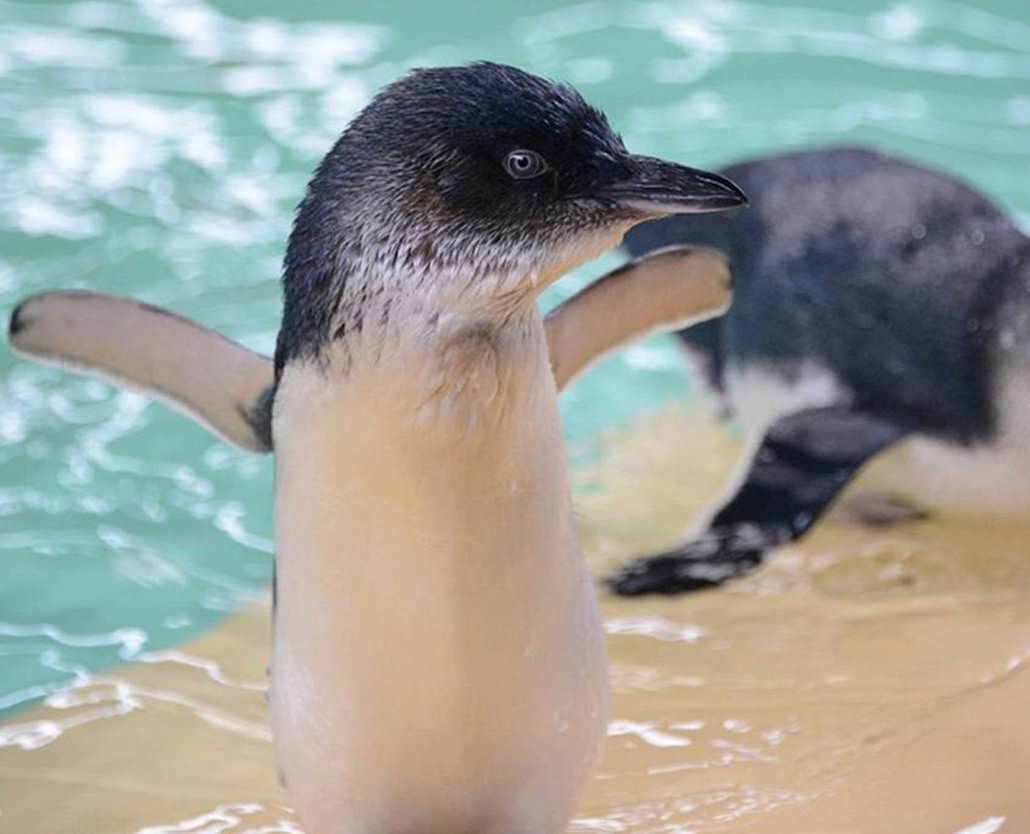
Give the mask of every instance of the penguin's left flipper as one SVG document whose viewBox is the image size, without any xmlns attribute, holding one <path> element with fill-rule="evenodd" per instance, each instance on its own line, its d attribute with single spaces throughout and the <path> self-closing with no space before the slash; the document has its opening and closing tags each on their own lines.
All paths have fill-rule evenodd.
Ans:
<svg viewBox="0 0 1030 834">
<path fill-rule="evenodd" d="M 33 359 L 100 376 L 158 398 L 185 413 L 231 443 L 251 452 L 266 453 L 272 451 L 271 408 L 274 374 L 272 361 L 172 312 L 123 297 L 80 291 L 59 291 L 31 296 L 17 306 L 10 317 L 9 340 L 15 352 Z"/>
<path fill-rule="evenodd" d="M 618 595 L 675 594 L 714 587 L 757 569 L 772 549 L 800 538 L 819 518 L 862 465 L 874 455 L 904 438 L 908 431 L 888 420 L 839 405 L 797 412 L 779 420 L 767 431 L 739 489 L 715 514 L 705 530 L 697 538 L 666 552 L 633 560 L 603 581 Z"/>
<path fill-rule="evenodd" d="M 731 301 L 731 273 L 726 257 L 715 249 L 695 246 L 672 246 L 650 252 L 606 274 L 555 308 L 544 320 L 551 363 L 558 391 L 590 364 L 612 349 L 654 333 L 680 328 L 723 314 Z"/>
</svg>

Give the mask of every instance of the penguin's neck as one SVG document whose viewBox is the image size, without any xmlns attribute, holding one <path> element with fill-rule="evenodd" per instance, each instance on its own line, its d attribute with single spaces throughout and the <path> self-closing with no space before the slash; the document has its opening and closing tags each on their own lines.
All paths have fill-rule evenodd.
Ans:
<svg viewBox="0 0 1030 834">
<path fill-rule="evenodd" d="M 390 387 L 391 409 L 400 424 L 410 421 L 421 431 L 468 442 L 476 432 L 503 431 L 505 416 L 527 385 L 554 389 L 546 373 L 542 380 L 538 373 L 546 351 L 541 319 L 536 307 L 538 277 L 496 273 L 469 276 L 449 274 L 355 283 L 351 290 L 364 301 L 361 311 L 347 309 L 347 298 L 339 314 L 339 337 L 322 351 L 321 358 L 328 387 Z"/>
<path fill-rule="evenodd" d="M 379 358 L 387 363 L 400 362 L 409 369 L 412 400 L 410 404 L 416 424 L 425 430 L 439 432 L 467 442 L 478 433 L 484 433 L 484 440 L 495 433 L 503 436 L 519 408 L 518 401 L 539 387 L 541 395 L 554 391 L 547 360 L 542 322 L 535 305 L 535 297 L 523 292 L 519 298 L 498 301 L 491 310 L 452 310 L 432 314 L 417 324 L 411 322 L 391 334 Z"/>
</svg>

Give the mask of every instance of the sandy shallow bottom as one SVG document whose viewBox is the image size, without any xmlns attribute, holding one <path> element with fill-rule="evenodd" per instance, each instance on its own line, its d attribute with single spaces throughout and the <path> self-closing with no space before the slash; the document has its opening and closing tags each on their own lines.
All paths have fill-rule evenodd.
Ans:
<svg viewBox="0 0 1030 834">
<path fill-rule="evenodd" d="M 572 830 L 585 832 L 690 832 L 982 834 L 1030 832 L 1030 673 L 1030 529 L 941 519 L 872 532 L 858 528 L 839 513 L 799 546 L 782 552 L 759 574 L 726 590 L 679 599 L 604 600 L 615 699 L 605 760 Z M 0 726 L 0 832 L 267 834 L 300 831 L 277 786 L 263 695 L 270 629 L 267 605 L 240 613 L 203 638 L 101 675 Z M 584 547 L 599 574 L 626 556 L 669 544 L 714 494 L 731 469 L 738 449 L 731 437 L 697 413 L 672 410 L 646 420 L 608 443 L 600 462 L 576 470 Z M 889 458 L 867 472 L 857 487 L 873 486 Z"/>
</svg>

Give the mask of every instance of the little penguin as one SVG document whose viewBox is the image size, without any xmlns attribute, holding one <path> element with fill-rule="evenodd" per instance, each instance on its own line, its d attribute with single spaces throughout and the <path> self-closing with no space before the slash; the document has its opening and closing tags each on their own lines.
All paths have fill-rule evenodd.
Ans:
<svg viewBox="0 0 1030 834">
<path fill-rule="evenodd" d="M 727 313 L 680 332 L 695 377 L 712 396 L 718 411 L 736 421 L 746 441 L 743 462 L 724 495 L 682 544 L 666 552 L 633 560 L 606 580 L 617 594 L 676 593 L 711 587 L 756 569 L 772 549 L 799 538 L 812 526 L 864 464 L 885 449 L 898 446 L 881 491 L 849 497 L 858 520 L 884 524 L 941 512 L 1026 519 L 1030 504 L 1030 240 L 994 202 L 953 177 L 871 149 L 832 148 L 765 157 L 723 169 L 749 193 L 752 209 L 722 217 L 660 219 L 639 226 L 626 236 L 625 247 L 636 256 L 672 244 L 706 245 L 730 258 L 735 297 Z"/>
<path fill-rule="evenodd" d="M 163 396 L 245 448 L 275 451 L 276 603 L 270 704 L 276 755 L 291 803 L 309 834 L 557 834 L 565 828 L 596 762 L 606 725 L 607 671 L 595 594 L 577 541 L 557 410 L 556 388 L 599 352 L 666 320 L 706 315 L 726 304 L 725 261 L 707 250 L 674 250 L 610 275 L 556 311 L 548 335 L 535 303 L 540 292 L 562 274 L 613 246 L 634 223 L 660 215 L 728 209 L 747 202 L 741 190 L 725 177 L 630 153 L 603 115 L 572 89 L 508 66 L 483 63 L 415 71 L 387 87 L 354 119 L 318 167 L 298 210 L 285 257 L 283 318 L 273 364 L 186 321 L 129 301 L 90 294 L 49 294 L 27 300 L 11 316 L 12 341 L 25 354 L 107 374 Z M 702 288 L 640 297 L 687 262 Z M 183 340 L 164 356 L 156 340 Z"/>
</svg>

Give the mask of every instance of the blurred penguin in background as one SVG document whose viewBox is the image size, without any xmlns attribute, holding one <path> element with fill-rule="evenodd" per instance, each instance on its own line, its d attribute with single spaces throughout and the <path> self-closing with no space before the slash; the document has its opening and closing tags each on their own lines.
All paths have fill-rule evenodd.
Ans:
<svg viewBox="0 0 1030 834">
<path fill-rule="evenodd" d="M 755 570 L 772 550 L 805 535 L 866 461 L 890 447 L 902 444 L 895 480 L 880 492 L 855 495 L 851 513 L 866 523 L 892 523 L 941 511 L 1026 518 L 1030 501 L 1030 241 L 992 201 L 951 176 L 870 150 L 843 148 L 769 156 L 722 170 L 750 195 L 749 211 L 705 217 L 673 217 L 642 224 L 627 235 L 624 245 L 634 257 L 673 244 L 701 244 L 721 250 L 730 259 L 735 298 L 727 314 L 678 332 L 696 379 L 722 414 L 738 426 L 745 440 L 744 460 L 725 496 L 696 526 L 685 542 L 668 551 L 635 559 L 606 580 L 617 594 L 678 593 L 711 587 Z"/>
</svg>

